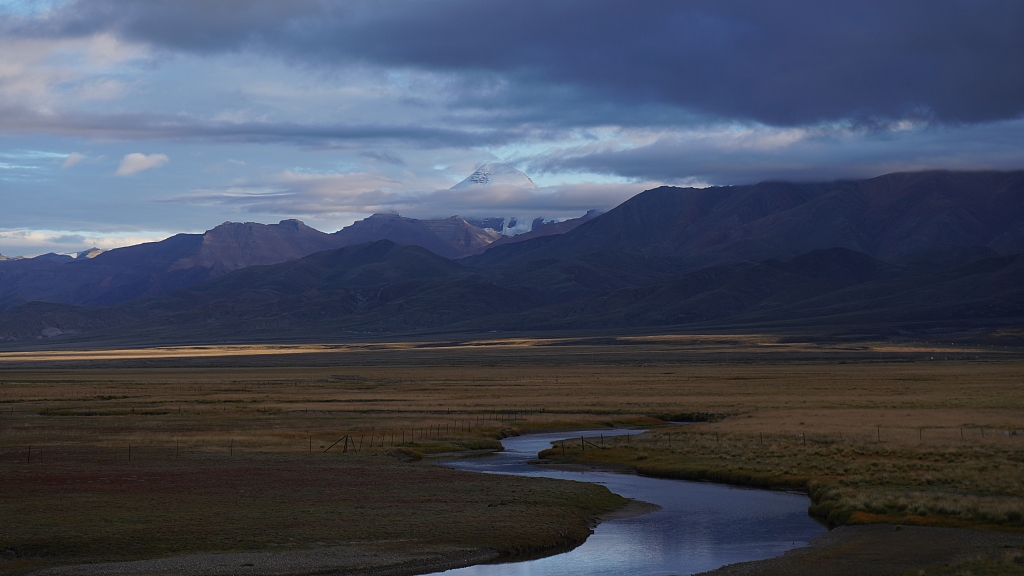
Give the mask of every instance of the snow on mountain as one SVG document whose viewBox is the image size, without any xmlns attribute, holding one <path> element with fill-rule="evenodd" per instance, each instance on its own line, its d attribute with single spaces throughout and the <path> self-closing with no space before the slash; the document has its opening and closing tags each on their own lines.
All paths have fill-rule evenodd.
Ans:
<svg viewBox="0 0 1024 576">
<path fill-rule="evenodd" d="M 517 188 L 528 190 L 537 189 L 537 185 L 525 173 L 507 164 L 495 163 L 485 163 L 465 179 L 451 188 L 453 190 L 463 190 L 483 187 L 496 189 Z M 536 218 L 517 216 L 505 217 L 467 218 L 468 222 L 482 229 L 496 232 L 504 236 L 514 236 L 530 232 Z"/>
<path fill-rule="evenodd" d="M 536 189 L 537 185 L 523 172 L 509 165 L 498 163 L 485 163 L 464 180 L 450 189 L 457 190 L 480 186 L 514 186 L 526 189 Z"/>
</svg>

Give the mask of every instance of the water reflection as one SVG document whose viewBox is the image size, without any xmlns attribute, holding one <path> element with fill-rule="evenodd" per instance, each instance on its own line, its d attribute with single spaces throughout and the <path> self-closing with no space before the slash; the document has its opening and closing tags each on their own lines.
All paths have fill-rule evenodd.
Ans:
<svg viewBox="0 0 1024 576">
<path fill-rule="evenodd" d="M 807 516 L 808 498 L 802 495 L 731 487 L 706 483 L 667 480 L 604 472 L 571 472 L 551 470 L 527 464 L 539 452 L 567 435 L 558 433 L 504 439 L 505 452 L 484 458 L 446 462 L 454 468 L 480 472 L 548 477 L 590 482 L 605 485 L 612 491 L 627 497 L 654 503 L 663 507 L 660 511 L 634 518 L 602 522 L 583 545 L 567 553 L 525 562 L 473 566 L 439 573 L 448 576 L 516 576 L 593 575 L 612 576 L 693 574 L 731 563 L 777 556 L 794 547 L 801 546 L 826 531 Z M 585 436 L 633 434 L 637 431 L 585 432 Z"/>
</svg>

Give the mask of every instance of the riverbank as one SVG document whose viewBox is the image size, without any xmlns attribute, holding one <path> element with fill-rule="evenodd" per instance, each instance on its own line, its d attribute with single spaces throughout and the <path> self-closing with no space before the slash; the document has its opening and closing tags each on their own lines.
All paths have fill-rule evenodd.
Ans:
<svg viewBox="0 0 1024 576">
<path fill-rule="evenodd" d="M 729 565 L 694 576 L 819 576 L 824 573 L 833 576 L 918 576 L 924 574 L 939 576 L 969 576 L 1024 575 L 1024 532 L 1012 529 L 990 529 L 920 526 L 883 523 L 840 526 L 834 528 L 805 547 L 797 548 L 777 557 Z M 549 469 L 577 472 L 609 472 L 623 474 L 638 474 L 638 467 L 612 462 L 569 460 L 550 458 L 562 453 L 560 446 L 547 453 L 548 458 L 536 461 L 536 465 Z M 756 483 L 760 488 L 805 491 L 800 487 L 766 481 L 740 483 L 746 487 Z M 654 477 L 671 477 L 671 474 L 653 474 Z"/>
<path fill-rule="evenodd" d="M 273 552 L 207 553 L 137 561 L 66 566 L 32 572 L 32 576 L 245 576 L 249 575 L 302 576 L 326 573 L 349 576 L 411 576 L 462 567 L 496 560 L 501 557 L 496 551 L 473 548 L 410 546 L 409 542 L 383 543 L 356 545 L 333 546 L 320 549 Z"/>
<path fill-rule="evenodd" d="M 956 576 L 1017 575 L 1024 574 L 1024 534 L 982 530 L 877 524 L 856 526 L 840 526 L 814 541 L 807 547 L 795 549 L 779 557 L 730 565 L 704 573 L 699 576 L 818 576 L 825 574 L 832 576 L 874 576 L 943 575 Z"/>
<path fill-rule="evenodd" d="M 223 559 L 239 559 L 234 568 L 266 566 L 269 572 L 301 574 L 327 569 L 367 574 L 411 574 L 501 558 L 509 559 L 566 551 L 586 541 L 598 516 L 620 509 L 627 501 L 601 486 L 546 479 L 473 474 L 421 462 L 403 462 L 383 454 L 227 454 L 196 452 L 178 454 L 135 448 L 130 463 L 120 449 L 61 450 L 52 446 L 34 453 L 33 462 L 0 460 L 4 496 L 0 504 L 0 574 L 79 564 L 67 574 L 135 573 L 151 567 L 155 573 L 213 569 Z M 130 569 L 99 563 L 149 561 Z"/>
<path fill-rule="evenodd" d="M 996 439 L 966 438 L 930 440 L 891 439 L 893 430 L 885 430 L 887 441 L 831 434 L 772 435 L 743 433 L 726 420 L 721 423 L 659 428 L 632 437 L 570 442 L 541 452 L 542 461 L 567 465 L 597 465 L 630 470 L 652 477 L 715 482 L 759 488 L 803 490 L 813 498 L 809 513 L 831 526 L 880 523 L 969 528 L 989 528 L 1024 531 L 1024 460 L 1021 456 L 1024 445 L 1017 434 L 987 432 Z"/>
</svg>

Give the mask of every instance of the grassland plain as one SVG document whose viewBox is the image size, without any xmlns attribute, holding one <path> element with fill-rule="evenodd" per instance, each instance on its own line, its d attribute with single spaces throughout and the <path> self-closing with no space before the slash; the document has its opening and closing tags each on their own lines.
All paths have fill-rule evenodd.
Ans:
<svg viewBox="0 0 1024 576">
<path fill-rule="evenodd" d="M 346 570 L 369 569 L 389 563 L 389 550 L 423 551 L 418 564 L 406 554 L 401 561 L 409 574 L 435 565 L 438 558 L 478 560 L 560 550 L 582 541 L 595 517 L 623 503 L 602 488 L 572 483 L 464 474 L 418 462 L 425 455 L 496 448 L 499 437 L 532 431 L 608 426 L 655 426 L 679 418 L 707 420 L 687 427 L 657 428 L 624 446 L 550 453 L 547 459 L 621 465 L 649 474 L 758 485 L 808 488 L 816 503 L 811 511 L 835 524 L 890 522 L 1017 529 L 1024 498 L 1024 410 L 1021 351 L 988 343 L 808 343 L 764 336 L 664 336 L 603 339 L 532 339 L 277 346 L 219 346 L 133 350 L 59 351 L 0 353 L 0 461 L 5 496 L 0 501 L 0 569 L 11 572 L 72 563 L 143 559 L 210 551 L 297 550 L 358 547 Z"/>
</svg>

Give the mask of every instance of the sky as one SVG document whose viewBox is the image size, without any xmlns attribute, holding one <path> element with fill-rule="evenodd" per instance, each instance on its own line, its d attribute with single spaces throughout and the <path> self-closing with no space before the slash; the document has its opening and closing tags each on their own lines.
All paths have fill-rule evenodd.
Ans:
<svg viewBox="0 0 1024 576">
<path fill-rule="evenodd" d="M 1024 2 L 974 0 L 834 1 L 810 0 L 605 1 L 601 0 L 0 0 L 0 254 L 19 255 L 114 247 L 209 229 L 224 221 L 274 222 L 294 217 L 329 233 L 377 211 L 417 217 L 480 216 L 576 217 L 592 208 L 607 210 L 635 194 L 658 185 L 699 186 L 872 177 L 906 169 L 1024 169 Z M 447 190 L 485 162 L 505 162 L 527 172 L 540 187 L 527 193 L 459 194 Z"/>
</svg>

